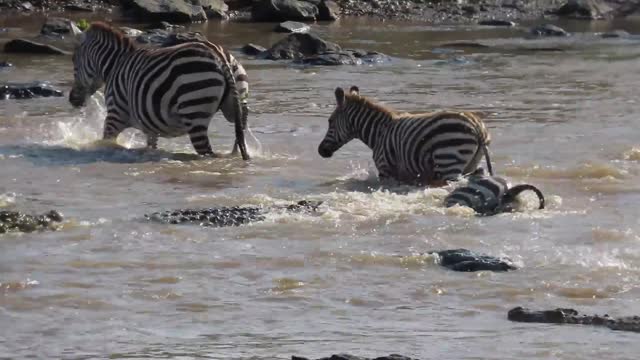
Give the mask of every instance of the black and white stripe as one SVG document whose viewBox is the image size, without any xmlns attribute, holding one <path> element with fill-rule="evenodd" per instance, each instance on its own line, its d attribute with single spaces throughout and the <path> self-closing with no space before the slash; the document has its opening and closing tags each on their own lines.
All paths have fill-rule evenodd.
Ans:
<svg viewBox="0 0 640 360">
<path fill-rule="evenodd" d="M 524 191 L 531 190 L 538 196 L 539 202 L 539 209 L 544 209 L 545 204 L 545 200 L 541 191 L 533 185 L 525 184 L 517 185 L 510 188 L 506 180 L 500 177 L 485 175 L 483 169 L 480 168 L 466 178 L 467 184 L 453 190 L 445 199 L 444 203 L 446 207 L 451 207 L 456 205 L 470 207 L 477 213 L 483 215 L 490 215 L 505 212 L 510 212 L 515 210 L 516 200 L 517 196 Z"/>
<path fill-rule="evenodd" d="M 209 124 L 214 114 L 220 109 L 228 121 L 235 124 L 236 143 L 239 147 L 244 159 L 248 159 L 244 137 L 246 122 L 245 104 L 248 93 L 248 81 L 243 67 L 225 50 L 215 44 L 193 42 L 160 49 L 138 48 L 120 32 L 103 23 L 93 23 L 83 36 L 73 55 L 74 71 L 74 83 L 69 98 L 72 105 L 80 106 L 104 84 L 107 113 L 103 137 L 107 139 L 114 139 L 126 128 L 133 127 L 142 131 L 147 135 L 147 146 L 156 148 L 158 137 L 173 137 L 188 134 L 197 153 L 201 155 L 215 155 L 211 147 L 207 133 Z"/>
<path fill-rule="evenodd" d="M 342 88 L 337 88 L 335 92 L 337 107 L 329 119 L 328 130 L 318 149 L 319 154 L 323 157 L 331 157 L 335 151 L 354 138 L 360 139 L 373 150 L 373 159 L 381 178 L 390 178 L 407 183 L 434 186 L 442 186 L 448 181 L 457 179 L 460 175 L 474 172 L 484 154 L 491 173 L 491 166 L 487 147 L 490 142 L 490 136 L 482 120 L 473 113 L 465 112 L 444 111 L 422 114 L 397 113 L 360 96 L 358 88 L 354 86 L 350 90 L 350 94 L 345 94 Z"/>
</svg>

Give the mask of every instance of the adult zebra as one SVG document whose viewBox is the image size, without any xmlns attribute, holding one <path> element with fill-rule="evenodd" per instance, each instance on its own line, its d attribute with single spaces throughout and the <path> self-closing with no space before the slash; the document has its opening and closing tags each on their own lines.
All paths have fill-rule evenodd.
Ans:
<svg viewBox="0 0 640 360">
<path fill-rule="evenodd" d="M 79 107 L 104 84 L 107 110 L 103 139 L 114 139 L 126 128 L 133 127 L 142 131 L 147 135 L 147 147 L 156 148 L 158 137 L 174 137 L 188 134 L 197 154 L 215 156 L 210 144 L 207 132 L 211 118 L 220 108 L 228 121 L 235 124 L 236 142 L 244 159 L 249 160 L 244 137 L 246 118 L 239 89 L 249 90 L 245 71 L 229 53 L 216 45 L 194 42 L 159 49 L 139 48 L 121 32 L 102 22 L 94 22 L 82 36 L 81 41 L 73 54 L 74 82 L 68 99 L 73 106 Z M 233 72 L 233 63 L 237 72 L 235 78 Z"/>
<path fill-rule="evenodd" d="M 484 124 L 478 116 L 470 112 L 444 111 L 420 114 L 398 113 L 359 95 L 359 89 L 354 86 L 347 95 L 339 86 L 335 91 L 337 106 L 330 117 L 327 133 L 318 148 L 319 155 L 326 158 L 331 157 L 333 153 L 354 138 L 360 139 L 373 150 L 373 158 L 381 179 L 391 178 L 401 182 L 418 185 L 441 186 L 447 182 L 475 170 L 484 154 L 489 172 L 493 175 L 487 146 L 490 142 L 490 136 Z"/>
</svg>

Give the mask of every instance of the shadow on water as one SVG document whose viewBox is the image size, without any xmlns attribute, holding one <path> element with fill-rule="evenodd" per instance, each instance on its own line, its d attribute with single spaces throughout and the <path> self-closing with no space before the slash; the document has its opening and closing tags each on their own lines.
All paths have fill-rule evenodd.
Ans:
<svg viewBox="0 0 640 360">
<path fill-rule="evenodd" d="M 137 149 L 129 149 L 115 146 L 107 147 L 77 149 L 56 145 L 28 144 L 25 145 L 10 145 L 0 146 L 0 155 L 13 157 L 19 156 L 29 161 L 36 166 L 58 166 L 88 164 L 102 162 L 130 164 L 137 163 L 155 162 L 164 160 L 187 161 L 191 161 L 201 159 L 197 154 L 176 153 L 160 150 L 152 150 L 143 148 Z"/>
</svg>

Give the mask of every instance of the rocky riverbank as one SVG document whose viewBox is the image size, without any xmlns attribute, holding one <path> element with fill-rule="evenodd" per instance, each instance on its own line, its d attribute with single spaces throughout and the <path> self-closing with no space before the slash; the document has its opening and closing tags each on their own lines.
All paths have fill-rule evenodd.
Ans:
<svg viewBox="0 0 640 360">
<path fill-rule="evenodd" d="M 124 15 L 139 21 L 168 21 L 178 23 L 233 19 L 263 22 L 278 22 L 290 20 L 311 22 L 316 21 L 332 21 L 345 16 L 374 16 L 382 20 L 395 19 L 427 22 L 437 24 L 478 23 L 490 25 L 509 26 L 512 22 L 545 18 L 566 17 L 586 19 L 604 19 L 627 16 L 638 12 L 640 8 L 640 0 L 627 1 L 619 0 L 255 0 L 100 0 L 65 0 L 61 1 L 43 0 L 0 0 L 0 9 L 5 10 L 10 9 L 22 13 L 58 11 L 67 12 L 110 12 L 116 9 Z"/>
</svg>

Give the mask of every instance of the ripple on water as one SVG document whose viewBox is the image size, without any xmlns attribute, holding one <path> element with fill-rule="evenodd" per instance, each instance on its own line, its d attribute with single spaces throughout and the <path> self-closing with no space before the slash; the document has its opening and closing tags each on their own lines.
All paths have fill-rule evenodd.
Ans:
<svg viewBox="0 0 640 360">
<path fill-rule="evenodd" d="M 610 164 L 602 163 L 585 163 L 575 167 L 566 169 L 562 169 L 551 166 L 544 166 L 536 165 L 528 167 L 514 166 L 505 168 L 505 173 L 510 176 L 521 177 L 530 177 L 552 179 L 609 179 L 611 182 L 619 179 L 624 179 L 628 177 L 628 172 Z"/>
</svg>

